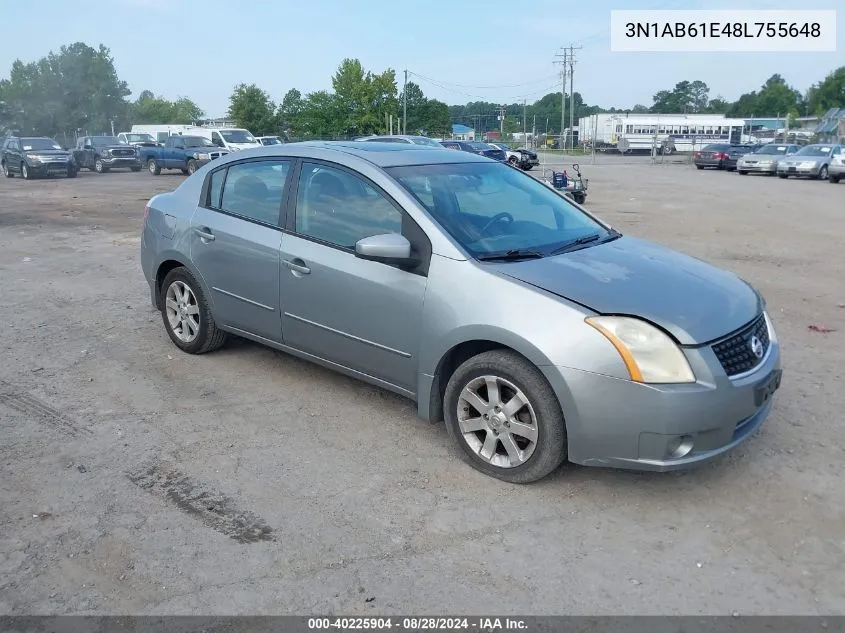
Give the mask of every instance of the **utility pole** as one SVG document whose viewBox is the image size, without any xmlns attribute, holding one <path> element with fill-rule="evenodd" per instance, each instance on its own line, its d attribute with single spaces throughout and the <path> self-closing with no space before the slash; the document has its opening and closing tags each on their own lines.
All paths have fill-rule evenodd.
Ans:
<svg viewBox="0 0 845 633">
<path fill-rule="evenodd" d="M 565 143 L 564 131 L 565 125 L 566 86 L 567 58 L 567 50 L 563 48 L 563 53 L 557 53 L 556 58 L 563 58 L 553 63 L 561 65 L 561 116 L 560 139 L 560 149 L 564 149 Z"/>
<path fill-rule="evenodd" d="M 537 134 L 536 121 L 536 112 L 533 116 L 532 127 L 532 138 L 531 147 L 535 149 L 536 149 L 536 138 Z"/>
<path fill-rule="evenodd" d="M 406 68 L 404 71 L 403 102 L 402 133 L 407 135 L 407 93 L 408 75 L 408 71 Z"/>
<path fill-rule="evenodd" d="M 574 103 L 574 66 L 576 62 L 574 52 L 576 50 L 581 50 L 583 46 L 576 46 L 570 45 L 569 57 L 568 61 L 569 65 L 570 91 L 570 147 L 574 149 L 574 116 L 575 112 Z"/>
<path fill-rule="evenodd" d="M 527 100 L 524 99 L 523 106 L 523 142 L 527 147 Z"/>
<path fill-rule="evenodd" d="M 504 126 L 505 110 L 504 106 L 500 106 L 499 110 L 500 132 L 500 141 L 504 141 Z"/>
</svg>

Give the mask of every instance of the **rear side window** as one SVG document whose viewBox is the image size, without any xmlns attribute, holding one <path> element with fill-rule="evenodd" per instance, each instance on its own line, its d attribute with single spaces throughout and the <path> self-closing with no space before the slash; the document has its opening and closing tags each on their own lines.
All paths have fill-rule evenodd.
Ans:
<svg viewBox="0 0 845 633">
<path fill-rule="evenodd" d="M 210 177 L 208 197 L 208 207 L 215 209 L 220 209 L 221 197 L 226 171 L 226 169 L 220 169 L 211 173 Z"/>
<path fill-rule="evenodd" d="M 219 208 L 223 211 L 278 227 L 284 189 L 290 167 L 289 160 L 267 160 L 242 163 L 230 166 L 225 180 Z M 210 188 L 213 194 L 214 186 L 213 180 Z"/>
</svg>

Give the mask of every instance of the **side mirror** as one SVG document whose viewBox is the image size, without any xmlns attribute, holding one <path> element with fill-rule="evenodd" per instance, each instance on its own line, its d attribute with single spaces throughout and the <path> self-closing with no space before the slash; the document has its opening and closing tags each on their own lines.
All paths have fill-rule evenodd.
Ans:
<svg viewBox="0 0 845 633">
<path fill-rule="evenodd" d="M 87 144 L 85 146 L 84 144 L 84 149 L 89 150 L 90 150 L 94 149 L 93 145 Z"/>
<path fill-rule="evenodd" d="M 396 233 L 389 233 L 363 238 L 356 243 L 355 247 L 356 257 L 388 264 L 394 264 L 406 266 L 414 266 L 419 261 L 411 256 L 411 243 L 403 236 Z"/>
</svg>

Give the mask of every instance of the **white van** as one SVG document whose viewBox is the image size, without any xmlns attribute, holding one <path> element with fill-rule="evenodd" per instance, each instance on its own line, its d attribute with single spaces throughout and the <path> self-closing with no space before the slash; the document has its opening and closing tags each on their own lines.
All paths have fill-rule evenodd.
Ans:
<svg viewBox="0 0 845 633">
<path fill-rule="evenodd" d="M 186 134 L 188 130 L 194 130 L 195 126 L 183 124 L 144 124 L 140 125 L 133 125 L 131 129 L 131 134 L 148 134 L 152 136 L 157 143 L 163 143 L 167 140 L 168 136 L 180 134 Z"/>
<path fill-rule="evenodd" d="M 262 143 L 255 138 L 248 130 L 236 128 L 215 128 L 193 127 L 183 133 L 195 136 L 201 136 L 208 139 L 217 146 L 229 150 L 230 152 L 262 146 Z"/>
</svg>

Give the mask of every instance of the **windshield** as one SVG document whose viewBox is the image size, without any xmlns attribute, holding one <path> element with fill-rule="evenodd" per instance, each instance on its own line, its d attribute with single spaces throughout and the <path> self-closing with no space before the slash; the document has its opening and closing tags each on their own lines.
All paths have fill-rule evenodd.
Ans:
<svg viewBox="0 0 845 633">
<path fill-rule="evenodd" d="M 719 144 L 712 144 L 704 147 L 703 150 L 706 151 L 723 151 L 729 149 L 731 145 Z"/>
<path fill-rule="evenodd" d="M 281 140 L 276 137 L 267 137 L 262 139 L 262 144 L 265 145 L 271 145 L 282 144 Z"/>
<path fill-rule="evenodd" d="M 62 150 L 62 148 L 55 140 L 48 138 L 21 138 L 21 146 L 24 151 Z"/>
<path fill-rule="evenodd" d="M 101 147 L 113 145 L 119 145 L 121 144 L 116 137 L 92 137 L 92 145 L 95 147 Z"/>
<path fill-rule="evenodd" d="M 477 151 L 483 151 L 495 149 L 493 147 L 485 143 L 479 142 L 470 142 L 468 144 L 471 149 Z"/>
<path fill-rule="evenodd" d="M 248 131 L 239 129 L 232 129 L 230 130 L 221 130 L 220 133 L 226 142 L 237 144 L 258 143 L 255 139 Z"/>
<path fill-rule="evenodd" d="M 495 146 L 496 146 L 503 150 L 508 151 L 512 151 L 510 146 L 502 143 L 496 143 Z"/>
<path fill-rule="evenodd" d="M 150 134 L 142 133 L 135 134 L 127 134 L 126 137 L 128 143 L 135 143 L 148 142 L 155 143 L 155 139 Z"/>
<path fill-rule="evenodd" d="M 798 151 L 795 155 L 806 156 L 817 156 L 815 157 L 829 156 L 832 150 L 832 146 L 825 146 L 815 145 L 817 146 L 810 145 L 812 146 L 807 146 Z"/>
<path fill-rule="evenodd" d="M 413 139 L 413 143 L 415 144 L 435 147 L 442 148 L 442 145 L 436 141 L 432 139 L 424 137 L 421 137 Z"/>
<path fill-rule="evenodd" d="M 770 145 L 765 145 L 758 149 L 754 152 L 755 154 L 772 155 L 783 155 L 787 154 L 788 146 L 786 145 L 768 144 Z"/>
<path fill-rule="evenodd" d="M 388 168 L 387 172 L 412 194 L 443 228 L 474 257 L 503 254 L 517 250 L 531 250 L 546 255 L 575 239 L 596 234 L 602 239 L 612 235 L 608 229 L 574 206 L 548 186 L 501 163 L 472 163 L 422 165 Z"/>
<path fill-rule="evenodd" d="M 186 148 L 195 147 L 216 147 L 211 141 L 207 139 L 202 137 L 192 136 L 185 136 L 180 138 L 183 141 Z"/>
</svg>

